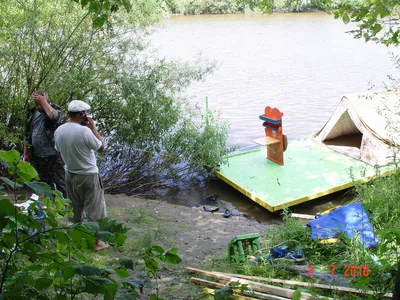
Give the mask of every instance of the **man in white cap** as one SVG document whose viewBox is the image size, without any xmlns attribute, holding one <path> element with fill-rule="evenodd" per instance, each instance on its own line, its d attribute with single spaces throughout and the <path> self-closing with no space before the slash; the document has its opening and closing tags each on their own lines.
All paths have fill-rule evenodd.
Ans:
<svg viewBox="0 0 400 300">
<path fill-rule="evenodd" d="M 86 212 L 88 221 L 95 221 L 106 217 L 107 215 L 103 189 L 96 161 L 95 151 L 104 152 L 104 144 L 92 118 L 87 116 L 87 111 L 91 108 L 88 104 L 79 100 L 72 100 L 68 106 L 68 114 L 71 121 L 58 127 L 55 133 L 55 148 L 60 154 L 65 164 L 67 189 L 67 196 L 71 200 L 74 214 L 73 221 L 77 223 L 82 221 Z M 97 251 L 110 246 L 97 238 L 94 249 Z"/>
</svg>

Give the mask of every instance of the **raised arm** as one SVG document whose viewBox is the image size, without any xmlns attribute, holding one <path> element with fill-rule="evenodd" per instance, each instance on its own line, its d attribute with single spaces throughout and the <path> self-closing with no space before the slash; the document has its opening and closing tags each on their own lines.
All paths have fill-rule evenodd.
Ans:
<svg viewBox="0 0 400 300">
<path fill-rule="evenodd" d="M 86 123 L 88 128 L 91 129 L 92 132 L 97 139 L 101 141 L 101 145 L 99 149 L 98 150 L 99 153 L 103 153 L 105 149 L 104 147 L 104 143 L 102 138 L 96 127 L 94 122 L 92 118 L 88 117 L 88 119 Z"/>
<path fill-rule="evenodd" d="M 46 114 L 50 119 L 55 121 L 58 119 L 58 115 L 60 112 L 53 108 L 48 102 L 47 95 L 45 96 L 40 95 L 37 93 L 35 93 L 32 95 L 35 101 L 37 101 L 44 110 Z"/>
</svg>

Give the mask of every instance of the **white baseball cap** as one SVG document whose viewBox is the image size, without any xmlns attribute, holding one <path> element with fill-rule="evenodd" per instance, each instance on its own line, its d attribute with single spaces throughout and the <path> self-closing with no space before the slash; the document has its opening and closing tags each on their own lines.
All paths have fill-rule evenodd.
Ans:
<svg viewBox="0 0 400 300">
<path fill-rule="evenodd" d="M 68 112 L 80 112 L 90 110 L 91 106 L 86 103 L 80 100 L 73 100 L 69 103 L 68 108 Z"/>
</svg>

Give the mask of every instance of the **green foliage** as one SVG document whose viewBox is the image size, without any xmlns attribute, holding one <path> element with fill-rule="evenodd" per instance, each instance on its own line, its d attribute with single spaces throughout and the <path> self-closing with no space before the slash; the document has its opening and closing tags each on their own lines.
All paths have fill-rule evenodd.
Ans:
<svg viewBox="0 0 400 300">
<path fill-rule="evenodd" d="M 184 0 L 169 0 L 164 2 L 167 9 L 170 13 L 177 14 L 220 14 L 231 13 L 244 12 L 245 8 L 245 5 L 236 0 L 202 0 L 198 1 Z"/>
<path fill-rule="evenodd" d="M 206 128 L 201 116 L 194 116 L 187 100 L 181 97 L 181 92 L 194 81 L 203 79 L 215 66 L 207 62 L 198 62 L 194 65 L 164 60 L 150 55 L 146 40 L 147 28 L 159 19 L 160 11 L 159 1 L 136 1 L 127 14 L 125 5 L 130 1 L 117 1 L 79 0 L 80 5 L 72 1 L 60 1 L 55 3 L 47 0 L 12 1 L 4 1 L 0 15 L 0 103 L 3 108 L 0 112 L 0 144 L 13 142 L 21 146 L 26 110 L 32 105 L 31 92 L 37 89 L 49 91 L 51 101 L 65 109 L 71 99 L 82 99 L 90 103 L 93 115 L 99 129 L 106 138 L 107 148 L 103 161 L 104 183 L 110 189 L 121 184 L 128 190 L 135 191 L 138 186 L 148 188 L 161 182 L 163 176 L 170 175 L 171 180 L 182 177 L 204 174 L 218 167 L 229 150 L 226 146 L 227 125 L 216 119 Z M 113 10 L 107 21 L 109 26 L 91 26 L 91 16 L 103 15 L 104 11 Z M 113 5 L 117 5 L 120 9 L 112 9 Z"/>
<path fill-rule="evenodd" d="M 289 0 L 217 0 L 219 1 L 211 0 L 192 1 L 188 0 L 169 0 L 165 2 L 166 9 L 171 13 L 176 14 L 213 14 L 236 13 L 244 13 L 247 9 L 267 12 L 278 11 L 297 12 L 315 9 L 321 10 L 325 8 L 321 0 L 297 0 L 293 1 Z"/>
<path fill-rule="evenodd" d="M 0 229 L 2 233 L 0 237 L 0 296 L 5 299 L 68 299 L 91 294 L 92 296 L 103 295 L 104 299 L 138 299 L 145 286 L 150 289 L 154 287 L 150 282 L 148 277 L 140 278 L 132 278 L 133 271 L 137 264 L 135 259 L 128 257 L 122 257 L 106 264 L 90 263 L 90 252 L 97 238 L 107 242 L 116 247 L 123 247 L 128 229 L 116 220 L 104 219 L 92 222 L 67 225 L 65 218 L 72 216 L 72 211 L 66 208 L 69 200 L 63 198 L 60 192 L 45 189 L 39 184 L 38 191 L 45 191 L 40 202 L 46 206 L 45 218 L 35 218 L 43 213 L 36 203 L 32 203 L 27 213 L 12 204 L 12 199 L 0 199 Z M 0 163 L 7 167 L 10 178 L 1 178 L 0 187 L 7 190 L 14 195 L 13 202 L 28 200 L 24 194 L 18 195 L 20 188 L 29 186 L 37 187 L 30 182 L 38 177 L 36 170 L 28 164 L 21 164 L 18 151 L 0 151 Z M 153 246 L 143 258 L 145 262 L 145 268 L 152 277 L 156 278 L 158 270 L 158 261 L 177 264 L 181 261 L 176 248 L 166 251 L 158 246 Z M 156 293 L 152 297 L 159 300 Z"/>
<path fill-rule="evenodd" d="M 107 0 L 72 0 L 81 5 L 82 8 L 86 8 L 87 10 L 92 16 L 93 27 L 98 28 L 102 27 L 109 19 L 110 15 L 117 12 L 121 7 L 126 10 L 127 13 L 130 13 L 132 9 L 132 5 L 131 1 L 127 0 L 115 0 L 111 1 Z"/>
<path fill-rule="evenodd" d="M 378 230 L 382 230 L 388 228 L 388 227 L 393 228 L 400 226 L 400 173 L 398 171 L 391 176 L 377 178 L 369 183 L 356 186 L 357 198 L 363 203 L 365 207 L 373 213 L 373 217 L 371 219 L 371 225 Z"/>
<path fill-rule="evenodd" d="M 334 1 L 325 0 L 324 2 L 328 10 L 332 12 L 337 20 L 339 17 L 345 23 L 353 22 L 357 24 L 357 29 L 350 31 L 355 38 L 363 38 L 367 41 L 373 41 L 387 45 L 399 45 L 399 35 L 400 31 L 399 26 L 399 14 L 400 2 L 388 0 L 380 1 L 368 1 L 354 0 L 350 2 L 333 0 Z"/>
</svg>

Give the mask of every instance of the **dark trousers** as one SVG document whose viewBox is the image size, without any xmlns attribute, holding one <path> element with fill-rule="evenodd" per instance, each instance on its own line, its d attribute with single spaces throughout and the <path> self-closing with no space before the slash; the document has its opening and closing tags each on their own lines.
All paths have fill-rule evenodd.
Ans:
<svg viewBox="0 0 400 300">
<path fill-rule="evenodd" d="M 45 157 L 40 157 L 34 156 L 31 158 L 31 162 L 36 169 L 39 175 L 41 181 L 46 183 L 50 185 L 53 190 L 54 188 L 54 184 L 56 189 L 62 193 L 65 198 L 67 196 L 66 191 L 65 173 L 63 161 L 56 154 L 55 156 Z"/>
</svg>

